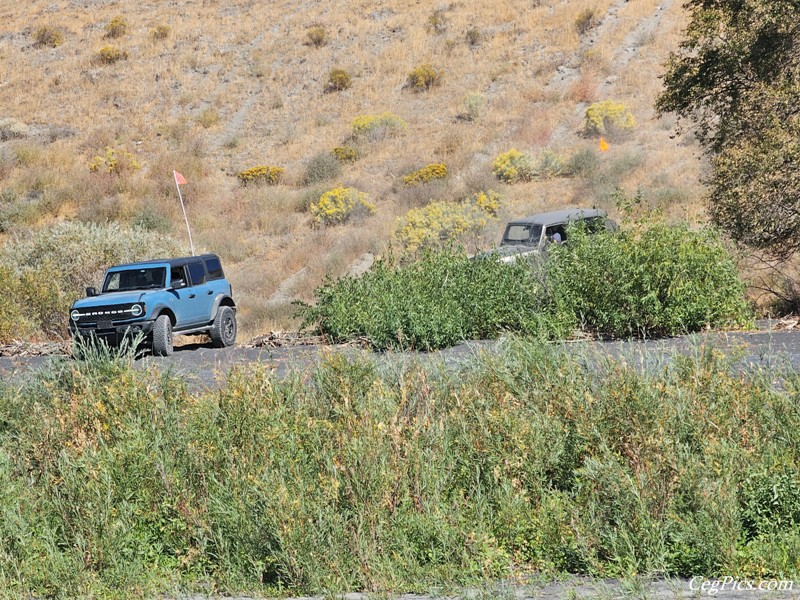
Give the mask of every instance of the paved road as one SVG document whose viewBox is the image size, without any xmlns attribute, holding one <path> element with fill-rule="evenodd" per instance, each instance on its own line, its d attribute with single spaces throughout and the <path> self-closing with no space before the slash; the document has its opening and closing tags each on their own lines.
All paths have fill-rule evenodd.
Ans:
<svg viewBox="0 0 800 600">
<path fill-rule="evenodd" d="M 490 351 L 499 343 L 495 341 L 479 341 L 465 343 L 448 349 L 429 353 L 373 353 L 350 347 L 299 346 L 278 348 L 258 348 L 236 347 L 225 349 L 216 349 L 204 344 L 190 344 L 177 348 L 171 357 L 146 357 L 137 361 L 137 368 L 153 366 L 174 371 L 188 379 L 193 389 L 214 389 L 224 381 L 225 375 L 233 366 L 255 363 L 265 363 L 275 370 L 278 376 L 284 376 L 293 368 L 302 368 L 317 362 L 324 354 L 339 351 L 373 356 L 380 361 L 396 361 L 416 358 L 426 362 L 442 362 L 453 367 L 482 351 Z M 605 353 L 642 368 L 653 368 L 665 364 L 675 353 L 692 354 L 702 344 L 712 344 L 723 351 L 734 354 L 743 367 L 752 368 L 762 365 L 784 364 L 800 370 L 800 331 L 772 331 L 767 323 L 761 323 L 761 328 L 754 332 L 708 333 L 660 340 L 599 342 L 564 342 L 564 347 Z M 47 363 L 48 357 L 0 358 L 0 379 L 19 379 Z"/>
<path fill-rule="evenodd" d="M 573 577 L 560 581 L 534 581 L 526 584 L 499 582 L 488 582 L 478 588 L 462 590 L 433 590 L 427 594 L 375 594 L 351 593 L 338 596 L 334 595 L 306 597 L 285 600 L 324 600 L 332 597 L 347 600 L 370 600 L 376 598 L 399 600 L 559 600 L 575 599 L 588 600 L 673 600 L 706 598 L 722 600 L 758 600 L 785 599 L 800 600 L 800 581 L 765 580 L 761 581 L 735 580 L 731 577 L 715 579 L 701 577 L 652 581 L 637 579 L 627 581 L 595 579 L 584 577 Z M 251 596 L 226 598 L 226 600 L 252 600 Z M 186 600 L 200 600 L 208 597 L 196 595 L 190 596 Z"/>
</svg>

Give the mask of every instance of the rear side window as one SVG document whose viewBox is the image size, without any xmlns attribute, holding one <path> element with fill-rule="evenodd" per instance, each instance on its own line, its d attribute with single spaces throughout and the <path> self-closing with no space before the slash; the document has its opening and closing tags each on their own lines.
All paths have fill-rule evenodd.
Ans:
<svg viewBox="0 0 800 600">
<path fill-rule="evenodd" d="M 214 280 L 223 279 L 224 275 L 220 260 L 215 257 L 205 259 L 206 268 L 208 272 L 208 281 Z"/>
<path fill-rule="evenodd" d="M 195 262 L 189 263 L 188 267 L 191 281 L 193 285 L 199 285 L 205 282 L 205 269 L 202 263 L 198 261 L 199 262 Z"/>
</svg>

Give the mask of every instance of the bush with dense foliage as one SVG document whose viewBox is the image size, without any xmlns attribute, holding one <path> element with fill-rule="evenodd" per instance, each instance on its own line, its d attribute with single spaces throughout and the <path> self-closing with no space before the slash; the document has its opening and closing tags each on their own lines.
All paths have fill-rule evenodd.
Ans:
<svg viewBox="0 0 800 600">
<path fill-rule="evenodd" d="M 397 264 L 390 260 L 379 261 L 365 274 L 359 278 L 349 276 L 334 282 L 328 282 L 316 290 L 317 304 L 304 310 L 305 324 L 313 324 L 334 342 L 364 338 L 374 349 L 407 348 L 429 350 L 453 345 L 465 339 L 494 338 L 506 330 L 533 334 L 543 330 L 543 311 L 541 287 L 529 265 L 523 262 L 512 265 L 502 264 L 492 259 L 472 260 L 461 252 L 446 249 L 438 252 L 426 252 L 419 260 L 409 264 Z"/>
<path fill-rule="evenodd" d="M 726 0 L 710 3 L 694 0 L 686 4 L 688 21 L 682 41 L 667 63 L 663 91 L 657 102 L 659 112 L 675 112 L 695 125 L 693 129 L 711 162 L 711 175 L 707 178 L 711 219 L 736 240 L 781 260 L 789 258 L 800 250 L 800 86 L 798 79 L 800 71 L 800 4 L 792 0 Z"/>
<path fill-rule="evenodd" d="M 582 133 L 586 136 L 606 136 L 610 138 L 621 138 L 631 133 L 635 128 L 635 120 L 631 112 L 623 103 L 609 100 L 592 103 L 585 111 Z"/>
<path fill-rule="evenodd" d="M 427 183 L 438 179 L 442 179 L 446 177 L 448 173 L 447 166 L 443 163 L 433 163 L 425 166 L 402 177 L 402 180 L 405 185 L 410 186 Z"/>
<path fill-rule="evenodd" d="M 122 16 L 116 16 L 107 23 L 105 27 L 106 34 L 105 37 L 112 38 L 118 38 L 124 36 L 128 30 L 128 24 L 126 19 Z"/>
<path fill-rule="evenodd" d="M 650 224 L 633 230 L 590 234 L 578 228 L 568 232 L 569 244 L 549 246 L 545 260 L 520 260 L 511 267 L 490 256 L 473 261 L 450 251 L 425 255 L 417 264 L 381 264 L 361 278 L 329 282 L 317 290 L 317 305 L 306 313 L 308 322 L 336 341 L 366 337 L 377 348 L 408 345 L 428 349 L 478 337 L 495 337 L 506 331 L 530 332 L 530 320 L 509 321 L 495 320 L 496 329 L 483 327 L 486 322 L 474 312 L 463 312 L 461 303 L 496 312 L 493 302 L 508 304 L 506 311 L 537 311 L 529 317 L 542 327 L 535 331 L 559 338 L 580 328 L 594 335 L 620 337 L 646 337 L 683 334 L 711 327 L 741 327 L 750 325 L 751 314 L 733 258 L 719 238 L 711 231 L 690 231 L 684 227 Z M 454 211 L 467 205 L 436 203 L 409 214 L 398 226 L 397 236 L 407 249 L 442 246 L 441 236 L 456 240 L 466 219 L 459 211 L 452 217 L 444 208 Z M 519 279 L 517 291 L 492 291 L 496 278 L 511 273 Z M 452 319 L 436 312 L 413 307 L 437 306 L 452 313 Z M 450 298 L 458 281 L 457 300 Z"/>
<path fill-rule="evenodd" d="M 352 122 L 352 137 L 357 140 L 362 139 L 367 139 L 371 141 L 377 141 L 386 137 L 391 137 L 399 134 L 407 129 L 407 123 L 400 117 L 389 112 L 385 112 L 379 115 L 361 115 L 356 117 Z"/>
<path fill-rule="evenodd" d="M 317 202 L 310 206 L 310 210 L 316 224 L 329 225 L 341 224 L 359 216 L 365 216 L 373 214 L 375 210 L 375 205 L 369 201 L 369 195 L 354 188 L 337 187 L 324 193 Z"/>
<path fill-rule="evenodd" d="M 351 77 L 347 71 L 342 69 L 334 69 L 330 71 L 325 87 L 325 91 L 330 92 L 343 91 L 351 87 L 352 81 Z"/>
<path fill-rule="evenodd" d="M 54 48 L 60 46 L 64 41 L 63 29 L 49 25 L 43 25 L 36 28 L 33 36 L 37 46 Z"/>
<path fill-rule="evenodd" d="M 108 45 L 101 48 L 95 57 L 96 61 L 101 64 L 110 65 L 126 59 L 128 58 L 128 52 L 121 49 L 115 46 Z"/>
<path fill-rule="evenodd" d="M 357 148 L 345 145 L 346 146 L 336 146 L 331 152 L 334 157 L 341 163 L 351 163 L 355 162 L 360 158 L 360 154 Z"/>
<path fill-rule="evenodd" d="M 302 178 L 303 185 L 312 185 L 333 179 L 338 178 L 342 171 L 342 166 L 340 161 L 331 152 L 322 151 L 310 158 L 306 164 L 305 171 Z"/>
<path fill-rule="evenodd" d="M 242 171 L 236 174 L 240 184 L 244 187 L 251 185 L 277 185 L 281 180 L 285 172 L 285 168 L 265 165 L 260 165 Z"/>
<path fill-rule="evenodd" d="M 442 84 L 444 77 L 444 71 L 436 68 L 430 64 L 423 64 L 413 69 L 409 74 L 407 80 L 407 87 L 418 92 L 425 91 Z"/>
<path fill-rule="evenodd" d="M 490 224 L 495 221 L 502 202 L 500 195 L 490 190 L 486 192 L 480 192 L 460 202 L 437 201 L 420 208 L 410 210 L 406 215 L 398 220 L 395 232 L 395 237 L 404 250 L 412 253 L 422 249 L 440 248 L 454 242 L 468 244 Z"/>
<path fill-rule="evenodd" d="M 521 181 L 530 181 L 535 175 L 535 170 L 532 160 L 530 156 L 512 148 L 512 149 L 497 156 L 492 165 L 492 171 L 500 181 L 508 183 L 515 183 Z"/>
<path fill-rule="evenodd" d="M 106 173 L 119 175 L 127 172 L 139 170 L 141 166 L 133 154 L 121 149 L 117 149 L 107 146 L 103 155 L 97 155 L 93 157 L 89 164 L 89 170 L 94 173 Z"/>
<path fill-rule="evenodd" d="M 684 227 L 653 224 L 641 229 L 591 235 L 579 229 L 570 232 L 568 244 L 551 247 L 547 263 L 548 286 L 551 294 L 559 296 L 561 307 L 575 322 L 593 333 L 618 337 L 676 335 L 700 330 L 707 327 L 740 327 L 749 323 L 750 313 L 745 297 L 745 287 L 739 276 L 735 262 L 720 238 L 712 230 L 692 231 Z"/>
</svg>

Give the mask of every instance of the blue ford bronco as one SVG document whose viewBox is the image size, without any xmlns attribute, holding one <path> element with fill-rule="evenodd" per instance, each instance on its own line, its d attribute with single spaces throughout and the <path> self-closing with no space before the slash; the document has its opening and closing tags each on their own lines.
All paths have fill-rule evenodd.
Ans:
<svg viewBox="0 0 800 600">
<path fill-rule="evenodd" d="M 160 356 L 170 355 L 173 350 L 173 335 L 208 333 L 215 348 L 234 345 L 237 331 L 236 306 L 232 296 L 232 288 L 225 276 L 218 255 L 207 255 L 125 264 L 112 267 L 106 272 L 102 288 L 99 292 L 93 288 L 86 288 L 87 297 L 77 300 L 70 309 L 69 329 L 72 336 L 103 340 L 110 345 L 117 345 L 127 336 L 144 335 L 151 345 L 153 354 Z"/>
</svg>

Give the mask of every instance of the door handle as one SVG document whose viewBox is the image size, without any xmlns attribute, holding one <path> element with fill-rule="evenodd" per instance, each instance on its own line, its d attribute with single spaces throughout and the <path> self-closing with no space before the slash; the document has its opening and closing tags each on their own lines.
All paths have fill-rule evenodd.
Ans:
<svg viewBox="0 0 800 600">
<path fill-rule="evenodd" d="M 213 290 L 208 290 L 207 293 L 207 295 L 211 295 L 213 294 Z"/>
<path fill-rule="evenodd" d="M 188 297 L 191 299 L 196 297 L 196 295 L 192 293 L 192 295 L 191 293 Z"/>
</svg>

